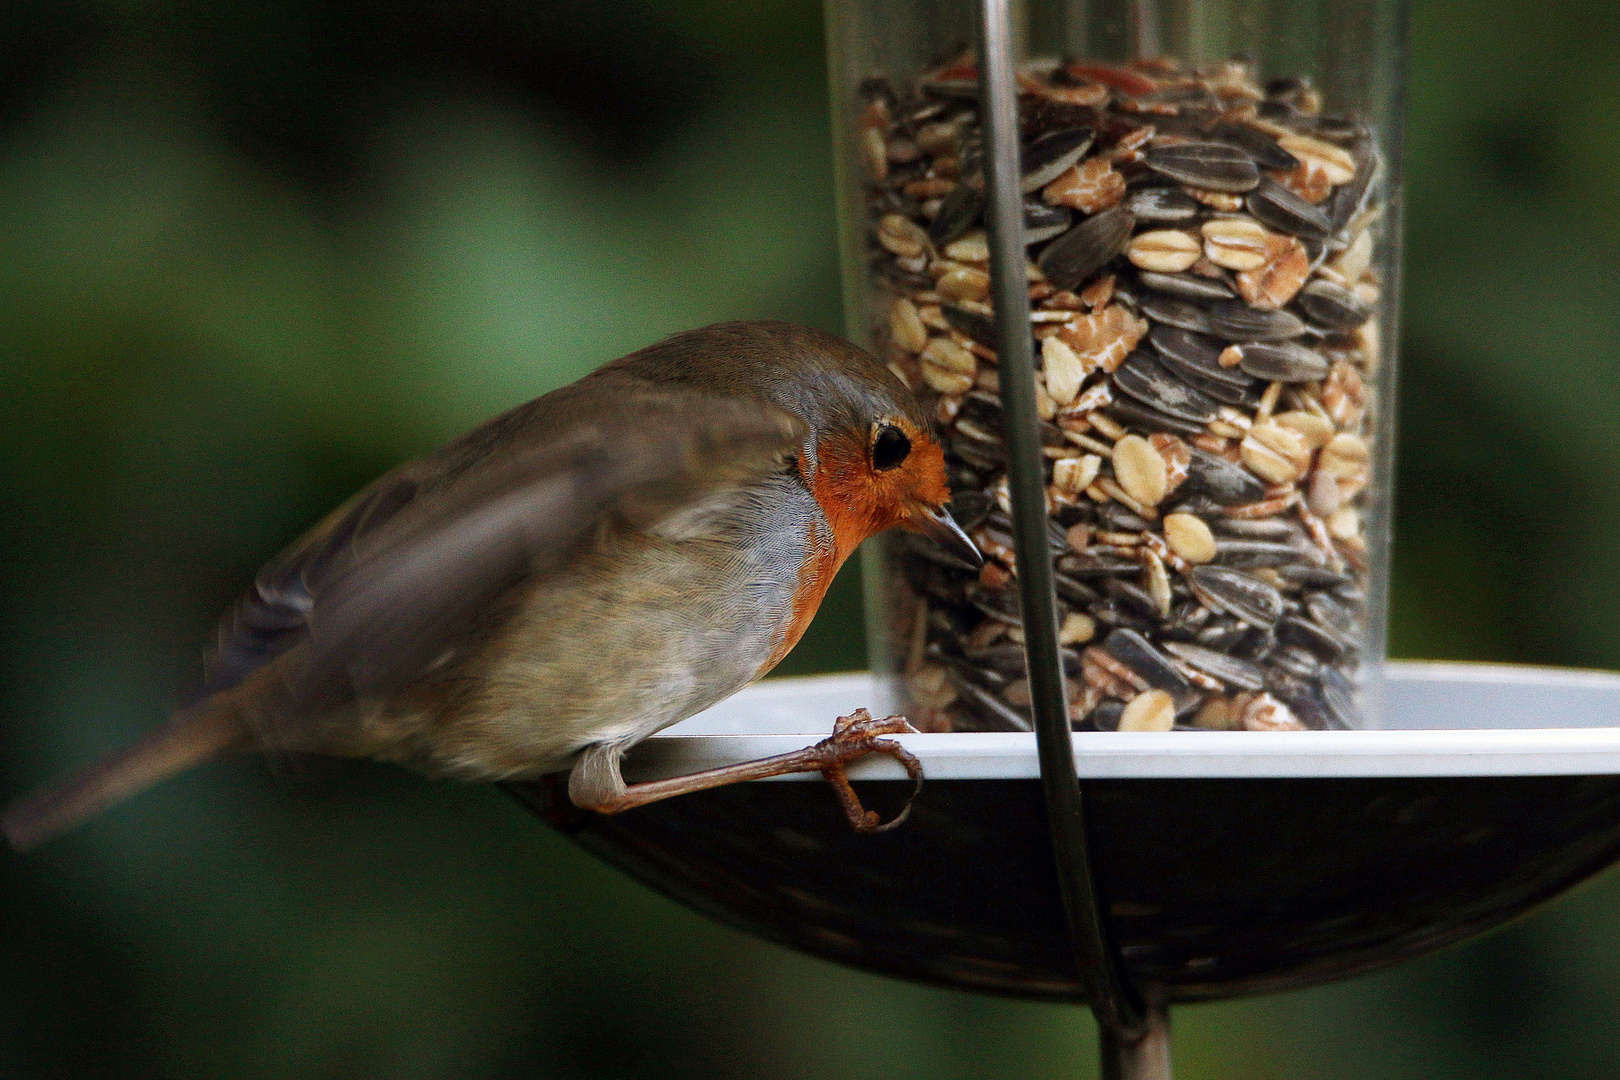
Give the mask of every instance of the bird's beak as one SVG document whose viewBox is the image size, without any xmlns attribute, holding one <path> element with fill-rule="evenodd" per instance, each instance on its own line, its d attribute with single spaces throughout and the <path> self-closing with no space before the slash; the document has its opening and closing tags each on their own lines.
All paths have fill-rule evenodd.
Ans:
<svg viewBox="0 0 1620 1080">
<path fill-rule="evenodd" d="M 932 539 L 947 551 L 975 566 L 983 565 L 983 556 L 969 537 L 956 522 L 945 507 L 918 505 L 912 513 L 909 524 L 914 530 Z"/>
</svg>

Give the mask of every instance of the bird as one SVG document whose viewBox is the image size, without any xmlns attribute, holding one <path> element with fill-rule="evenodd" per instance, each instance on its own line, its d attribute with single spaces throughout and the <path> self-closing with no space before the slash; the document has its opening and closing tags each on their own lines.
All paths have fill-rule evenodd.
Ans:
<svg viewBox="0 0 1620 1080">
<path fill-rule="evenodd" d="M 620 771 L 625 752 L 654 733 L 710 707 L 770 672 L 800 639 L 839 568 L 864 540 L 895 527 L 911 530 L 978 564 L 979 551 L 951 516 L 944 454 L 922 404 L 904 382 L 869 353 L 834 335 L 788 322 L 728 322 L 675 334 L 509 411 L 369 484 L 267 564 L 224 619 L 196 697 L 142 739 L 63 782 L 12 804 L 0 823 L 12 847 L 26 851 L 147 787 L 227 751 L 365 758 L 402 765 L 436 777 L 482 782 L 520 781 L 568 771 L 568 799 L 582 809 L 611 813 L 719 784 L 793 771 L 822 771 L 859 831 L 888 828 L 861 805 L 842 774 L 844 763 L 873 750 L 894 755 L 920 783 L 917 761 L 888 736 L 911 730 L 902 716 L 874 719 L 863 709 L 838 719 L 831 737 L 794 754 L 630 786 Z"/>
</svg>

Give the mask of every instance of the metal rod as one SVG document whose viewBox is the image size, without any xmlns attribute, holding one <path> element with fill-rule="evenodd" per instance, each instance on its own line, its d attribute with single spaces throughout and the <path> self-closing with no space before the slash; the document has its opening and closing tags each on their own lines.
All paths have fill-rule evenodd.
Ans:
<svg viewBox="0 0 1620 1080">
<path fill-rule="evenodd" d="M 1100 1029 L 1101 1080 L 1172 1080 L 1170 1031 L 1168 1012 L 1164 1007 L 1149 1007 L 1142 1030 L 1134 1039 L 1104 1028 Z"/>
<path fill-rule="evenodd" d="M 1035 403 L 1033 337 L 1029 323 L 1015 75 L 1008 0 L 983 0 L 980 74 L 986 199 L 985 220 L 989 239 L 1000 387 L 1004 411 L 1009 483 L 1027 663 L 1044 793 L 1057 870 L 1078 971 L 1101 1027 L 1119 1036 L 1134 1036 L 1141 1026 L 1141 1013 L 1126 985 L 1104 927 L 1092 875 L 1082 797 L 1074 761 L 1065 682 L 1058 641 L 1052 555 L 1049 544 L 1039 423 Z"/>
</svg>

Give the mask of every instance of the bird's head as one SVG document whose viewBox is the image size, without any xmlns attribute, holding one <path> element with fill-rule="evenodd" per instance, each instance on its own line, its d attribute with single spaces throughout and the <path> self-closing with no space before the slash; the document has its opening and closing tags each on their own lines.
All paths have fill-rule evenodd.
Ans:
<svg viewBox="0 0 1620 1080">
<path fill-rule="evenodd" d="M 950 496 L 943 453 L 926 414 L 912 392 L 871 355 L 835 335 L 785 322 L 741 322 L 714 325 L 672 337 L 614 364 L 646 377 L 682 383 L 713 393 L 760 398 L 802 419 L 810 432 L 798 456 L 798 472 L 832 525 L 840 562 L 868 537 L 898 526 L 930 536 L 952 552 L 978 563 L 980 553 L 948 513 Z"/>
</svg>

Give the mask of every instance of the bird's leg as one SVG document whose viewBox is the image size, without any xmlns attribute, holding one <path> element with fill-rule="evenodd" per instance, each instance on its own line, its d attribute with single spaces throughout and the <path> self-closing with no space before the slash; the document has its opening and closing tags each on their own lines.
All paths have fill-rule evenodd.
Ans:
<svg viewBox="0 0 1620 1080">
<path fill-rule="evenodd" d="M 833 785 L 853 828 L 859 832 L 881 832 L 894 828 L 906 818 L 923 776 L 919 761 L 898 743 L 880 736 L 916 732 L 902 715 L 875 719 L 863 708 L 836 721 L 832 736 L 802 750 L 658 781 L 626 785 L 619 769 L 624 747 L 614 744 L 597 744 L 586 749 L 572 770 L 568 788 L 570 801 L 580 808 L 608 815 L 679 795 L 746 781 L 800 772 L 819 772 Z M 876 813 L 864 809 L 844 770 L 848 763 L 873 752 L 889 754 L 903 766 L 916 785 L 904 809 L 886 824 Z"/>
</svg>

